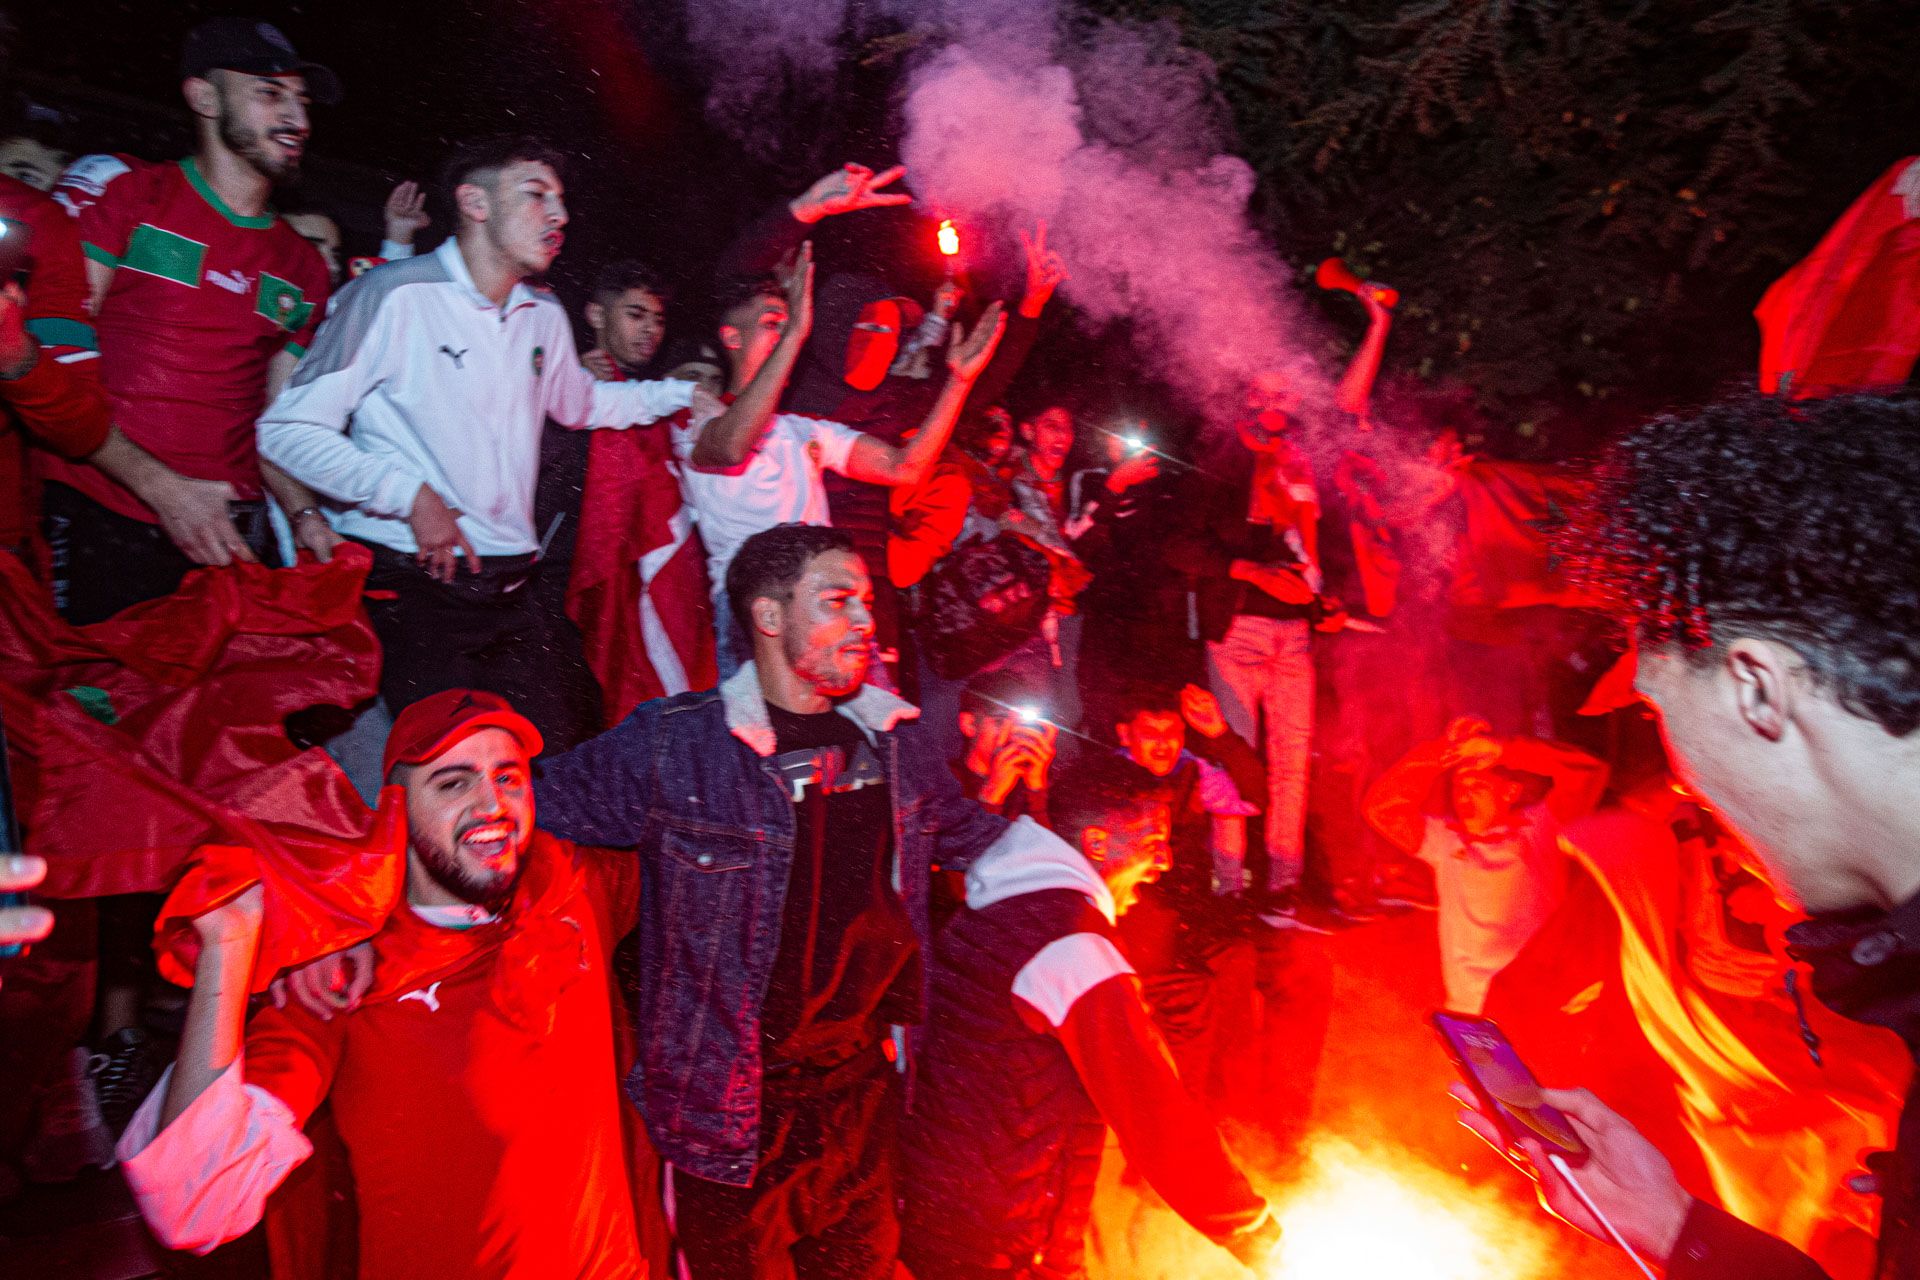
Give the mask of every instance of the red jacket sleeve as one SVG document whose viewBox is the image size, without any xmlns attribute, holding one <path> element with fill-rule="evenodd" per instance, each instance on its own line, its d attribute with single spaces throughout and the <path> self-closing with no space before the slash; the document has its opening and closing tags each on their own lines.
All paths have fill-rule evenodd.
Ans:
<svg viewBox="0 0 1920 1280">
<path fill-rule="evenodd" d="M 1227 1152 L 1211 1117 L 1192 1099 L 1178 1077 L 1173 1060 L 1146 1007 L 1137 977 L 1124 973 L 1093 986 L 1076 1000 L 1056 1032 L 1096 1106 L 1116 1133 L 1128 1160 L 1180 1216 L 1214 1241 L 1221 1243 L 1262 1223 L 1268 1208 Z"/>
<path fill-rule="evenodd" d="M 324 1022 L 291 1000 L 285 1008 L 267 1008 L 253 1018 L 247 1029 L 243 1056 L 245 1083 L 266 1089 L 285 1104 L 302 1129 L 329 1093 L 344 1050 L 344 1040 L 352 1018 L 339 1016 Z"/>
</svg>

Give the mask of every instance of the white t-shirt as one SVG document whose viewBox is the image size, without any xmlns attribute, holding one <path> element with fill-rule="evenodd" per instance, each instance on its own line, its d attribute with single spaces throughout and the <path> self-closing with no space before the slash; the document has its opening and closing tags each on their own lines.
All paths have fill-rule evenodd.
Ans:
<svg viewBox="0 0 1920 1280">
<path fill-rule="evenodd" d="M 709 579 L 716 592 L 722 591 L 727 567 L 741 544 L 752 535 L 783 523 L 831 524 L 823 476 L 829 470 L 845 473 L 851 451 L 862 432 L 830 420 L 785 413 L 774 415 L 756 449 L 741 466 L 725 471 L 696 468 L 690 459 L 700 431 L 723 410 L 715 405 L 697 405 L 684 426 L 676 425 L 671 436 L 684 499 L 692 510 L 708 554 Z"/>
<path fill-rule="evenodd" d="M 1544 804 L 1516 813 L 1510 826 L 1483 839 L 1467 839 L 1457 827 L 1429 815 L 1419 857 L 1434 868 L 1439 900 L 1438 927 L 1443 973 L 1449 1009 L 1479 1014 L 1492 979 L 1509 964 L 1559 906 L 1566 892 L 1568 859 L 1558 846 L 1558 826 Z"/>
</svg>

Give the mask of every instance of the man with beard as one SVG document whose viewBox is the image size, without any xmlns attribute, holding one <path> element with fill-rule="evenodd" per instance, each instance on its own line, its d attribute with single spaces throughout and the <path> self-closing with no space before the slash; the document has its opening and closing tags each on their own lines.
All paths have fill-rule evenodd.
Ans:
<svg viewBox="0 0 1920 1280">
<path fill-rule="evenodd" d="M 567 639 L 542 616 L 530 587 L 543 560 L 533 512 L 542 432 L 547 419 L 569 428 L 630 428 L 689 407 L 696 388 L 685 381 L 601 381 L 582 367 L 564 307 L 532 283 L 559 255 L 568 218 L 559 154 L 536 138 L 503 136 L 464 144 L 446 166 L 443 187 L 458 216 L 455 233 L 430 254 L 377 268 L 344 288 L 311 353 L 259 421 L 260 454 L 326 496 L 333 528 L 371 548 L 369 613 L 384 648 L 381 694 L 395 713 L 422 697 L 451 687 L 480 686 L 509 697 L 557 748 L 571 745 L 595 727 L 566 689 L 550 679 L 552 650 Z M 767 398 L 744 396 L 718 420 L 768 412 Z"/>
<path fill-rule="evenodd" d="M 535 829 L 528 761 L 542 748 L 538 731 L 503 700 L 480 691 L 450 690 L 412 705 L 397 720 L 384 752 L 390 805 L 404 804 L 407 849 L 403 896 L 372 941 L 376 978 L 357 1008 L 322 1018 L 294 1003 L 245 1017 L 258 954 L 276 947 L 261 925 L 301 928 L 292 901 L 272 902 L 258 883 L 191 919 L 199 945 L 193 991 L 176 1061 L 137 1113 L 118 1148 L 127 1181 L 147 1222 L 166 1245 L 205 1253 L 251 1229 L 272 1193 L 313 1150 L 301 1129 L 325 1101 L 344 1142 L 357 1204 L 360 1277 L 486 1277 L 538 1274 L 625 1280 L 642 1273 L 622 1137 L 609 957 L 634 920 L 637 879 L 631 859 L 575 847 Z"/>
<path fill-rule="evenodd" d="M 269 205 L 273 189 L 297 176 L 309 132 L 308 101 L 335 101 L 340 87 L 330 70 L 301 60 L 284 35 L 267 23 L 223 17 L 191 31 L 181 56 L 182 92 L 196 122 L 196 153 L 178 162 L 151 165 L 114 156 L 88 156 L 70 168 L 54 194 L 76 217 L 87 266 L 101 368 L 116 430 L 104 451 L 82 461 L 43 454 L 45 528 L 52 552 L 57 602 L 68 619 L 84 625 L 174 590 L 192 567 L 258 559 L 272 544 L 263 500 L 269 489 L 292 518 L 296 545 L 326 560 L 337 540 L 314 508 L 312 493 L 260 461 L 255 447 L 254 420 L 305 349 L 325 309 L 329 282 L 321 256 Z"/>
<path fill-rule="evenodd" d="M 669 1168 L 676 1232 L 697 1280 L 786 1276 L 812 1280 L 880 1280 L 893 1274 L 899 1239 L 894 1200 L 900 1080 L 895 1026 L 919 1020 L 932 869 L 964 870 L 991 851 L 1014 867 L 1024 858 L 1077 861 L 1078 854 L 1026 817 L 1010 823 L 965 800 L 916 708 L 866 680 L 872 658 L 871 578 L 845 530 L 787 523 L 746 538 L 728 564 L 726 589 L 752 641 L 752 659 L 718 689 L 644 703 L 609 733 L 544 764 L 536 789 L 551 829 L 601 845 L 636 847 L 645 881 L 633 992 L 640 1060 L 626 1084 Z"/>
</svg>

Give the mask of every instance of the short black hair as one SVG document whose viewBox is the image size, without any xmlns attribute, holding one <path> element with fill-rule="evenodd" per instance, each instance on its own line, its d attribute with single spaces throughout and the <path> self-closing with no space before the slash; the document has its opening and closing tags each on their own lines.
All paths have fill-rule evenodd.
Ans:
<svg viewBox="0 0 1920 1280">
<path fill-rule="evenodd" d="M 793 590 L 809 563 L 818 555 L 832 551 L 856 552 L 851 534 L 833 527 L 785 523 L 752 535 L 742 543 L 725 572 L 725 590 L 737 624 L 752 635 L 750 606 L 753 600 L 764 597 L 784 601 L 791 600 Z"/>
<path fill-rule="evenodd" d="M 636 259 L 625 259 L 610 264 L 601 270 L 596 277 L 592 292 L 593 300 L 607 306 L 624 293 L 637 289 L 651 293 L 665 303 L 671 298 L 661 275 L 648 264 Z"/>
<path fill-rule="evenodd" d="M 1681 646 L 1699 655 L 1740 636 L 1771 639 L 1792 647 L 1844 707 L 1903 738 L 1920 725 L 1920 478 L 1920 402 L 1907 395 L 1854 394 L 1800 402 L 1745 393 L 1701 410 L 1659 417 L 1619 439 L 1603 461 L 1592 504 L 1564 544 L 1586 577 L 1653 647 Z"/>
<path fill-rule="evenodd" d="M 1156 809 L 1164 809 L 1168 803 L 1161 792 L 1128 785 L 1119 771 L 1098 764 L 1081 766 L 1057 778 L 1051 787 L 1048 802 L 1051 828 L 1059 838 L 1078 849 L 1086 829 L 1096 827 L 1108 830 L 1142 821 Z"/>
<path fill-rule="evenodd" d="M 485 185 L 501 170 L 515 163 L 530 162 L 545 163 L 564 179 L 566 166 L 564 154 L 545 141 L 530 134 L 504 134 L 471 139 L 457 145 L 441 171 L 441 192 L 449 205 L 457 211 L 456 189 L 465 184 Z"/>
<path fill-rule="evenodd" d="M 731 312 L 745 302 L 764 296 L 785 297 L 785 286 L 779 277 L 769 274 L 730 277 L 717 282 L 711 295 L 713 323 L 716 330 Z"/>
<path fill-rule="evenodd" d="M 1121 688 L 1114 701 L 1116 723 L 1124 723 L 1143 713 L 1183 715 L 1179 689 L 1169 684 L 1157 681 L 1131 681 Z"/>
</svg>

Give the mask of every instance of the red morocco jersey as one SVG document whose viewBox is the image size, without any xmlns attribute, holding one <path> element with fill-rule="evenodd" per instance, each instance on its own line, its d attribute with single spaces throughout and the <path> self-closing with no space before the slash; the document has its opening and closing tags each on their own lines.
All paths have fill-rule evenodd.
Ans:
<svg viewBox="0 0 1920 1280">
<path fill-rule="evenodd" d="M 86 257 L 114 268 L 113 282 L 94 319 L 101 354 L 99 365 L 117 427 L 173 469 L 189 477 L 231 482 L 242 499 L 262 496 L 254 425 L 264 406 L 270 360 L 284 347 L 301 355 L 323 315 L 329 286 L 327 270 L 317 251 L 276 214 L 247 218 L 232 211 L 204 179 L 193 159 L 153 165 L 99 154 L 71 166 L 53 194 L 76 218 Z M 123 514 L 152 522 L 156 517 L 133 494 L 92 467 L 49 457 L 44 474 Z"/>
</svg>

